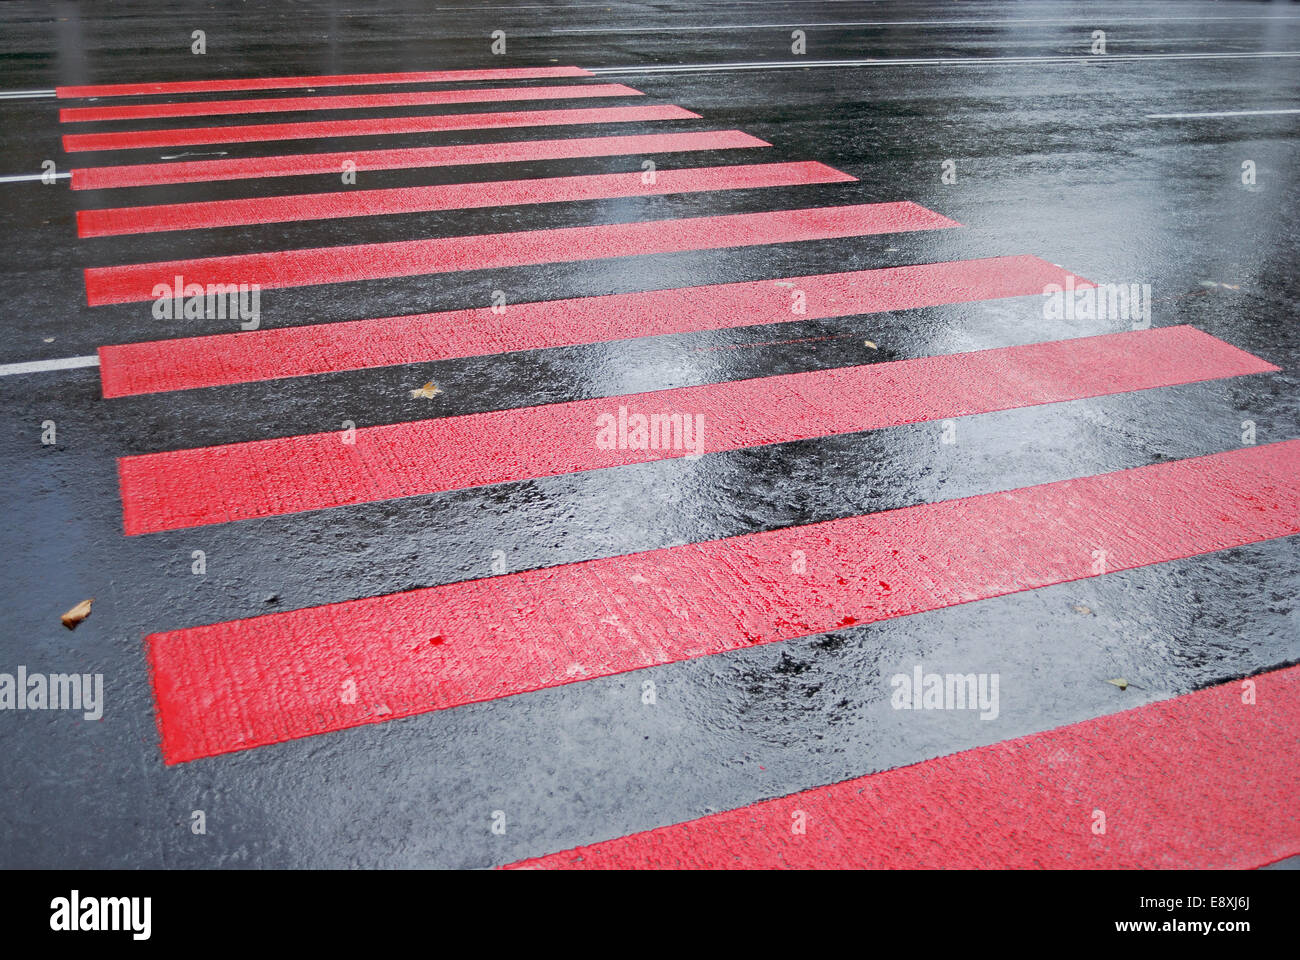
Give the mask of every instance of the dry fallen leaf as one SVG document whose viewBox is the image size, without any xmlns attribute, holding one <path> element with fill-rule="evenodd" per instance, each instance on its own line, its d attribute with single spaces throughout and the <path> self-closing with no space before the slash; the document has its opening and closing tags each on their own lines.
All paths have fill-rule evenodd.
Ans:
<svg viewBox="0 0 1300 960">
<path fill-rule="evenodd" d="M 61 622 L 67 629 L 72 630 L 90 615 L 94 599 L 93 597 L 78 604 L 61 616 Z"/>
<path fill-rule="evenodd" d="M 440 389 L 435 385 L 433 381 L 429 381 L 419 389 L 413 389 L 409 392 L 412 398 L 431 398 L 440 393 Z"/>
<path fill-rule="evenodd" d="M 1084 605 L 1073 605 L 1072 608 L 1076 613 L 1083 615 L 1090 615 L 1092 612 L 1090 608 Z"/>
<path fill-rule="evenodd" d="M 872 341 L 868 340 L 864 341 L 864 345 L 869 348 L 873 350 L 878 350 L 877 344 Z"/>
<path fill-rule="evenodd" d="M 1117 678 L 1115 679 L 1111 679 L 1107 681 L 1123 690 L 1127 689 L 1129 684 L 1124 678 Z"/>
</svg>

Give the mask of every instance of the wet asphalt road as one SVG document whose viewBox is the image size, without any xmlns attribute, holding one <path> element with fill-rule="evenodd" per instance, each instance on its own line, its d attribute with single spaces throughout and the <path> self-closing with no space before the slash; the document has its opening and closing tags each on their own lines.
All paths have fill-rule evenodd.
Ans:
<svg viewBox="0 0 1300 960">
<path fill-rule="evenodd" d="M 487 576 L 496 550 L 513 572 L 1211 454 L 1240 446 L 1242 420 L 1254 420 L 1260 444 L 1300 436 L 1297 246 L 1300 114 L 1153 121 L 1147 115 L 1300 108 L 1300 58 L 1110 60 L 1088 55 L 1092 30 L 1106 29 L 1109 56 L 1300 51 L 1300 5 L 1280 4 L 749 3 L 504 6 L 300 3 L 253 10 L 222 4 L 162 15 L 141 5 L 8 4 L 0 12 L 0 92 L 86 83 L 561 64 L 603 69 L 647 96 L 698 112 L 709 129 L 744 129 L 772 148 L 674 155 L 674 166 L 817 159 L 860 179 L 855 183 L 570 203 L 77 240 L 76 209 L 337 189 L 334 175 L 85 192 L 37 183 L 1 183 L 0 364 L 88 354 L 101 345 L 230 331 L 228 322 L 154 320 L 146 303 L 87 308 L 81 269 L 169 258 L 907 199 L 962 222 L 963 229 L 263 291 L 263 326 L 285 326 L 483 305 L 498 288 L 516 302 L 987 256 L 1033 254 L 1096 281 L 1151 283 L 1154 325 L 1191 324 L 1283 368 L 1281 372 L 969 417 L 946 447 L 935 423 L 260 520 L 125 538 L 115 472 L 117 456 L 539 404 L 1084 336 L 1126 328 L 1116 320 L 1044 321 L 1038 296 L 430 363 L 103 401 L 96 369 L 0 377 L 0 481 L 8 493 L 0 565 L 5 593 L 0 668 L 104 673 L 108 708 L 96 724 L 55 712 L 0 715 L 4 764 L 0 864 L 7 866 L 492 866 L 1123 710 L 1300 660 L 1296 541 L 1286 539 L 839 631 L 164 768 L 141 640 L 147 633 Z M 521 129 L 258 144 L 64 155 L 55 99 L 1 99 L 3 175 L 194 154 L 233 156 L 526 139 Z M 1003 705 L 993 723 L 965 713 L 899 714 L 890 709 L 888 677 L 920 662 L 933 671 L 1000 672 Z M 364 173 L 366 188 L 639 170 L 639 157 L 619 157 Z M 640 73 L 644 65 L 791 61 L 790 30 L 807 23 L 808 59 L 1078 57 L 1063 61 Z M 77 124 L 77 132 L 247 122 L 219 119 Z M 693 129 L 701 120 L 580 128 L 583 136 Z M 91 618 L 70 634 L 57 617 L 85 596 L 97 598 Z M 817 22 L 980 20 L 976 23 L 816 27 Z M 381 111 L 388 114 L 491 111 L 494 104 Z M 431 379 L 444 391 L 430 402 L 407 392 Z M 494 29 L 507 31 L 507 55 L 488 54 Z M 189 53 L 191 30 L 206 30 L 208 53 Z M 206 551 L 207 574 L 191 575 L 191 551 Z M 191 834 L 190 812 L 202 809 L 208 834 Z M 45 420 L 57 423 L 57 445 L 40 443 Z M 943 160 L 956 160 L 957 183 L 941 182 Z M 641 704 L 644 680 L 656 683 L 657 704 Z M 506 811 L 505 835 L 490 831 L 495 810 Z M 1255 162 L 1256 184 L 1241 183 L 1244 160 Z"/>
</svg>

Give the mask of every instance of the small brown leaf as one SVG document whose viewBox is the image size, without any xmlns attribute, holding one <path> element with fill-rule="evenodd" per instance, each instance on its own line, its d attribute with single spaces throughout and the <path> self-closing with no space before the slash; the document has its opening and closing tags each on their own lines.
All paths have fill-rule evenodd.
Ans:
<svg viewBox="0 0 1300 960">
<path fill-rule="evenodd" d="M 1123 690 L 1127 689 L 1128 685 L 1129 685 L 1126 679 L 1121 678 L 1111 679 L 1107 681 Z"/>
<path fill-rule="evenodd" d="M 871 340 L 864 341 L 864 346 L 865 346 L 873 350 L 878 350 L 877 344 Z"/>
<path fill-rule="evenodd" d="M 72 630 L 90 615 L 94 598 L 92 597 L 78 604 L 61 616 L 61 622 L 67 629 Z"/>
<path fill-rule="evenodd" d="M 1079 605 L 1077 604 L 1072 606 L 1073 611 L 1081 615 L 1091 615 L 1092 613 L 1091 609 L 1084 605 Z"/>
<path fill-rule="evenodd" d="M 412 398 L 431 398 L 442 392 L 434 383 L 433 381 L 429 381 L 420 388 L 411 390 L 410 394 Z"/>
</svg>

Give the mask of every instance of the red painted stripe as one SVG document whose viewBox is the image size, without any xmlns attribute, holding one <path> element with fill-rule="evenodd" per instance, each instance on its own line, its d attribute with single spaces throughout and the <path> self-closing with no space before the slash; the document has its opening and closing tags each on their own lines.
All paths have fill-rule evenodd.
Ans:
<svg viewBox="0 0 1300 960">
<path fill-rule="evenodd" d="M 712 131 L 524 141 L 343 152 L 115 166 L 72 169 L 70 181 L 73 190 L 97 189 L 315 174 L 339 174 L 350 161 L 358 171 L 415 168 L 588 157 L 731 149 L 771 146 L 766 142 L 737 130 Z"/>
<path fill-rule="evenodd" d="M 57 98 L 84 98 L 137 95 L 243 91 L 252 90 L 466 81 L 497 81 L 501 80 L 591 76 L 590 71 L 574 66 L 479 69 L 391 73 L 330 75 L 269 78 L 248 78 L 56 87 Z"/>
<path fill-rule="evenodd" d="M 1300 440 L 1170 463 L 814 524 L 161 633 L 147 637 L 164 759 L 173 763 L 753 646 L 1093 576 L 1093 550 L 1107 550 L 1107 571 L 1123 570 L 1300 533 Z M 233 499 L 261 479 L 251 471 L 225 492 Z M 303 475 L 330 469 L 325 458 L 300 463 Z M 1122 738 L 1115 742 L 1132 757 L 1145 741 Z M 806 572 L 790 572 L 793 552 L 804 551 Z M 376 448 L 371 455 L 393 463 L 399 455 Z"/>
<path fill-rule="evenodd" d="M 130 149 L 224 143 L 326 138 L 522 127 L 688 119 L 699 119 L 699 114 L 671 105 L 597 107 L 491 113 L 480 113 L 317 121 L 290 123 L 179 128 L 101 133 L 69 134 L 62 137 L 64 152 Z"/>
<path fill-rule="evenodd" d="M 204 229 L 253 224 L 401 214 L 456 209 L 495 207 L 693 192 L 846 182 L 857 179 L 818 162 L 793 162 L 657 170 L 653 184 L 644 183 L 642 170 L 618 173 L 305 194 L 78 211 L 78 236 L 93 237 L 148 232 Z"/>
<path fill-rule="evenodd" d="M 1030 255 L 889 268 L 509 305 L 505 314 L 497 315 L 490 307 L 101 347 L 99 352 L 103 394 L 106 398 L 578 344 L 925 307 L 943 304 L 1040 294 L 1049 283 L 1064 286 L 1072 274 Z M 806 313 L 794 315 L 792 293 L 804 292 Z M 1073 277 L 1077 288 L 1091 285 Z"/>
<path fill-rule="evenodd" d="M 701 869 L 918 869 L 1254 869 L 1300 852 L 1300 818 L 1294 815 L 1300 782 L 1300 666 L 1252 677 L 1255 703 L 1246 704 L 1243 680 L 1064 727 L 520 863 L 514 867 L 589 869 L 680 868 Z M 795 811 L 802 811 L 806 833 L 793 833 Z M 1106 817 L 1104 834 L 1093 833 L 1097 809 Z"/>
<path fill-rule="evenodd" d="M 561 85 L 500 88 L 480 88 L 372 94 L 197 101 L 170 103 L 64 108 L 60 110 L 60 122 L 78 122 L 304 111 L 379 108 L 429 105 L 605 97 L 642 96 L 642 92 L 620 84 Z"/>
<path fill-rule="evenodd" d="M 710 453 L 1245 374 L 1276 371 L 1276 367 L 1193 328 L 1180 326 L 683 388 L 371 427 L 357 430 L 354 445 L 342 445 L 337 431 L 127 457 L 118 460 L 125 532 L 129 535 L 329 508 L 680 457 L 690 452 Z M 678 440 L 675 449 L 604 449 L 596 444 L 601 416 L 618 416 L 621 407 L 629 414 L 678 414 L 704 426 L 697 445 Z"/>
<path fill-rule="evenodd" d="M 341 246 L 86 269 L 84 277 L 90 306 L 155 299 L 154 287 L 182 275 L 186 284 L 258 283 L 262 289 L 303 286 L 493 268 L 757 245 L 953 227 L 960 224 L 910 202 L 902 202 L 788 210 L 669 220 L 659 220 L 495 234 L 458 236 L 351 246 Z"/>
</svg>

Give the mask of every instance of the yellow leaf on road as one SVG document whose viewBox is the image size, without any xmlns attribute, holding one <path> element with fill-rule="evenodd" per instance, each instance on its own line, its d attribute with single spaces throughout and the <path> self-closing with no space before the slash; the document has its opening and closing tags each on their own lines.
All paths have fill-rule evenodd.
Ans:
<svg viewBox="0 0 1300 960">
<path fill-rule="evenodd" d="M 81 602 L 61 616 L 61 622 L 67 629 L 72 630 L 90 615 L 94 597 Z"/>
</svg>

